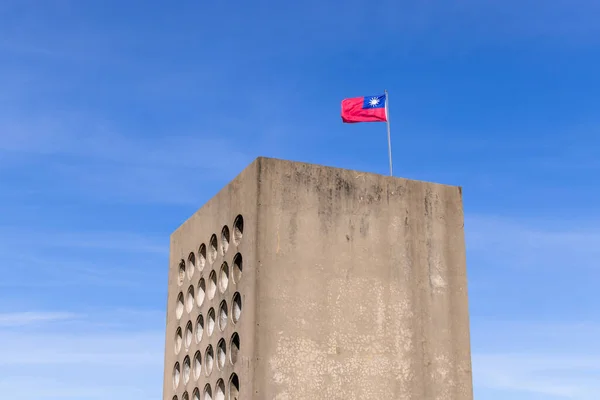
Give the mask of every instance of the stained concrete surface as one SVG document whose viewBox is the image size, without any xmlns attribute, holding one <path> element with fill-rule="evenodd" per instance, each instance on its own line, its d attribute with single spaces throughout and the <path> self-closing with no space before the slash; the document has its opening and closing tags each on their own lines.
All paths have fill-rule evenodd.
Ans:
<svg viewBox="0 0 600 400">
<path fill-rule="evenodd" d="M 405 399 L 471 400 L 472 392 L 467 287 L 461 188 L 457 187 L 260 157 L 172 234 L 165 360 L 165 399 L 181 398 L 186 391 L 191 399 L 195 388 L 201 393 L 207 382 L 213 391 L 220 385 L 219 378 L 226 382 L 224 396 L 229 395 L 229 380 L 233 373 L 238 382 L 233 389 L 238 399 L 359 399 L 370 398 Z M 178 263 L 215 234 L 239 214 L 244 217 L 244 233 L 239 245 L 230 244 L 229 250 L 195 277 L 206 277 L 224 261 L 231 263 L 234 253 L 243 254 L 243 277 L 234 284 L 231 278 L 225 293 L 216 290 L 215 298 L 177 319 L 175 310 L 178 293 L 187 289 L 188 282 L 178 286 Z M 227 339 L 235 333 L 239 334 L 240 345 L 234 366 L 229 359 L 223 370 L 213 369 L 211 374 L 172 389 L 173 364 L 177 361 L 182 365 L 185 355 L 206 349 L 209 345 L 216 350 L 219 338 Z M 210 307 L 217 310 L 222 299 L 228 302 L 230 322 L 222 333 L 217 328 L 212 336 L 174 355 L 175 330 L 201 313 L 205 318 Z M 233 293 L 238 293 L 242 304 L 237 323 L 231 321 Z"/>
</svg>

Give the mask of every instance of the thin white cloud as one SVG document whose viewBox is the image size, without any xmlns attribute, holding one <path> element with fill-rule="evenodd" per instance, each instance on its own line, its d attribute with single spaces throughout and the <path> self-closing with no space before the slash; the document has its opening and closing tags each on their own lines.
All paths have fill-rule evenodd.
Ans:
<svg viewBox="0 0 600 400">
<path fill-rule="evenodd" d="M 7 398 L 36 399 L 59 399 L 63 398 L 124 400 L 134 397 L 153 398 L 160 399 L 162 391 L 163 364 L 164 352 L 164 333 L 158 332 L 136 330 L 95 333 L 72 331 L 72 326 L 67 326 L 62 333 L 47 333 L 42 330 L 32 333 L 10 333 L 0 332 L 0 392 Z"/>
<path fill-rule="evenodd" d="M 600 381 L 596 378 L 600 373 L 600 347 L 596 341 L 600 330 L 600 323 L 587 321 L 577 322 L 545 321 L 481 321 L 475 318 L 472 329 L 473 345 L 473 364 L 474 384 L 477 391 L 483 392 L 491 389 L 509 394 L 532 395 L 552 396 L 559 399 L 580 400 L 595 400 L 600 390 Z"/>
<path fill-rule="evenodd" d="M 483 260 L 490 261 L 496 265 L 500 263 L 510 268 L 528 268 L 543 267 L 547 270 L 553 266 L 566 266 L 581 268 L 598 268 L 597 260 L 600 255 L 600 228 L 591 221 L 573 221 L 556 219 L 552 220 L 514 219 L 480 215 L 466 215 L 465 217 L 465 225 L 467 248 L 467 252 Z"/>
<path fill-rule="evenodd" d="M 65 312 L 25 312 L 0 314 L 0 392 L 3 398 L 38 399 L 100 399 L 123 400 L 135 397 L 160 398 L 162 391 L 164 348 L 164 313 L 134 309 L 102 309 L 80 314 Z"/>
<path fill-rule="evenodd" d="M 0 357 L 0 366 L 36 365 L 79 364 L 89 365 L 94 364 L 103 365 L 161 365 L 164 343 L 164 334 L 159 332 L 122 331 L 100 334 L 78 333 L 65 332 L 60 334 L 54 333 L 0 333 L 2 359 Z M 24 352 L 32 343 L 39 343 L 40 345 Z M 69 324 L 69 330 L 74 328 Z"/>
<path fill-rule="evenodd" d="M 493 398 L 583 400 L 596 399 L 600 389 L 600 349 L 597 338 L 600 333 L 600 321 L 595 320 L 593 297 L 584 294 L 593 289 L 593 282 L 599 278 L 597 260 L 600 255 L 600 231 L 594 221 L 559 218 L 522 218 L 518 219 L 467 214 L 465 220 L 467 255 L 470 279 L 471 334 L 475 391 L 479 398 Z M 521 318 L 517 322 L 507 318 Z M 580 288 L 575 294 L 572 288 Z M 579 303 L 588 299 L 593 302 Z"/>
<path fill-rule="evenodd" d="M 171 132 L 160 132 L 154 135 L 119 134 L 119 129 L 97 117 L 85 116 L 56 115 L 49 117 L 34 111 L 24 116 L 21 111 L 18 119 L 0 116 L 0 168 L 12 172 L 17 165 L 21 170 L 39 170 L 40 172 L 28 177 L 28 184 L 22 186 L 21 192 L 24 196 L 39 191 L 45 195 L 65 197 L 71 199 L 84 197 L 96 201 L 111 201 L 141 203 L 198 204 L 200 198 L 208 192 L 216 192 L 215 183 L 230 180 L 255 158 L 251 148 L 229 137 L 227 132 L 246 128 L 233 128 L 230 121 L 226 121 L 216 130 L 204 125 L 197 125 L 191 129 L 193 133 L 175 134 Z M 6 188 L 13 196 L 20 184 L 18 179 Z M 218 122 L 211 120 L 210 127 L 220 126 Z"/>
<path fill-rule="evenodd" d="M 163 237 L 120 232 L 76 232 L 0 227 L 0 272 L 4 275 L 0 284 L 5 296 L 19 288 L 32 288 L 50 290 L 72 286 L 85 285 L 90 288 L 126 288 L 136 290 L 143 290 L 144 286 L 152 287 L 152 280 L 163 269 L 159 266 L 167 262 L 169 247 L 168 233 Z M 30 271 L 35 271 L 36 279 L 31 280 L 23 279 Z M 13 268 L 16 264 L 21 268 Z"/>
<path fill-rule="evenodd" d="M 30 325 L 75 319 L 79 317 L 78 314 L 67 312 L 50 312 L 28 311 L 26 312 L 0 313 L 0 328 L 5 327 L 20 327 Z"/>
<path fill-rule="evenodd" d="M 10 251 L 20 247 L 30 247 L 33 242 L 36 249 L 40 250 L 52 248 L 91 249 L 105 250 L 117 252 L 164 255 L 168 254 L 169 248 L 169 241 L 168 236 L 162 239 L 128 232 L 87 232 L 49 231 L 41 229 L 33 229 L 27 230 L 16 227 L 0 227 L 0 250 Z"/>
<path fill-rule="evenodd" d="M 43 155 L 72 156 L 84 159 L 77 161 L 118 163 L 122 166 L 147 166 L 177 168 L 206 168 L 217 169 L 227 164 L 216 163 L 225 152 L 230 157 L 245 157 L 242 151 L 230 140 L 225 135 L 218 132 L 207 132 L 205 126 L 187 129 L 195 131 L 202 128 L 203 132 L 183 133 L 170 132 L 158 135 L 119 134 L 120 128 L 99 116 L 79 114 L 76 110 L 69 114 L 59 114 L 33 110 L 25 114 L 21 109 L 18 115 L 5 115 L 0 120 L 0 150 L 28 155 Z M 222 129 L 228 128 L 231 121 L 223 119 Z M 220 126 L 215 121 L 211 120 L 213 126 Z"/>
<path fill-rule="evenodd" d="M 600 381 L 596 378 L 600 372 L 600 353 L 588 355 L 553 354 L 550 348 L 543 354 L 526 352 L 514 354 L 486 353 L 473 355 L 473 363 L 474 383 L 477 390 L 484 389 L 491 389 L 524 394 L 530 393 L 535 394 L 553 396 L 563 399 L 576 400 L 595 400 L 600 392 Z"/>
<path fill-rule="evenodd" d="M 0 392 L 8 398 L 17 398 L 21 400 L 61 400 L 65 399 L 84 400 L 123 400 L 135 398 L 153 399 L 160 400 L 162 391 L 162 381 L 157 374 L 150 374 L 146 377 L 140 377 L 137 371 L 129 372 L 121 368 L 116 372 L 103 373 L 103 371 L 87 370 L 91 377 L 82 379 L 73 379 L 68 370 L 57 376 L 42 378 L 38 375 L 24 373 L 18 376 L 11 375 L 0 377 Z M 130 377 L 129 382 L 113 383 L 118 372 Z"/>
</svg>

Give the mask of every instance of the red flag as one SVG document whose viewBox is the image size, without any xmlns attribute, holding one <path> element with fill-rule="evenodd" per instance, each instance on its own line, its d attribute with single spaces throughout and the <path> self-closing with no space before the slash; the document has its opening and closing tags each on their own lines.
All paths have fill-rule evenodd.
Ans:
<svg viewBox="0 0 600 400">
<path fill-rule="evenodd" d="M 359 97 L 355 98 L 344 99 L 341 104 L 341 115 L 343 123 L 372 122 L 387 122 L 387 106 L 386 108 L 387 94 L 382 94 L 384 95 Z"/>
</svg>

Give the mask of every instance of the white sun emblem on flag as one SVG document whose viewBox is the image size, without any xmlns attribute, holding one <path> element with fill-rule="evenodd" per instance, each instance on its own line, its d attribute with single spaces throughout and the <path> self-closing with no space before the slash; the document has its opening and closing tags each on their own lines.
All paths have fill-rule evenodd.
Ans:
<svg viewBox="0 0 600 400">
<path fill-rule="evenodd" d="M 378 105 L 379 103 L 379 99 L 374 97 L 370 99 L 369 104 L 372 107 L 374 107 Z"/>
</svg>

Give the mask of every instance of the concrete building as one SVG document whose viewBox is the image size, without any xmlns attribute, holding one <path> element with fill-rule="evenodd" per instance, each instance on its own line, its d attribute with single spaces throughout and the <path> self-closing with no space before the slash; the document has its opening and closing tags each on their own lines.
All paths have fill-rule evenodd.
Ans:
<svg viewBox="0 0 600 400">
<path fill-rule="evenodd" d="M 461 188 L 457 187 L 273 159 L 258 158 L 171 235 L 163 399 L 168 400 L 304 400 L 359 399 L 472 400 L 472 386 L 468 306 Z"/>
</svg>

